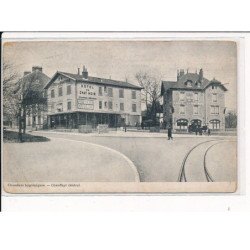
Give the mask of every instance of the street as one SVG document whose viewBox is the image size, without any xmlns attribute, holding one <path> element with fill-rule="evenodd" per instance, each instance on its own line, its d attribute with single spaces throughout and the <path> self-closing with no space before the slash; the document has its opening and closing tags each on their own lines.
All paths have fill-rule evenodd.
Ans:
<svg viewBox="0 0 250 250">
<path fill-rule="evenodd" d="M 236 181 L 236 137 L 222 137 L 192 136 L 185 135 L 177 137 L 172 141 L 168 141 L 165 134 L 154 138 L 150 133 L 142 135 L 138 133 L 118 135 L 98 135 L 45 132 L 40 131 L 33 134 L 44 136 L 50 138 L 51 142 L 46 142 L 34 144 L 8 145 L 8 150 L 5 150 L 5 156 L 7 151 L 10 156 L 5 164 L 4 173 L 6 180 L 23 179 L 27 181 L 137 181 L 138 178 L 141 182 L 174 182 L 178 181 L 183 161 L 189 150 L 196 145 L 203 142 L 210 141 L 218 142 L 227 141 L 227 143 L 219 143 L 215 145 L 207 152 L 206 159 L 207 169 L 215 181 Z M 188 157 L 185 167 L 186 181 L 206 181 L 204 175 L 203 160 L 206 149 L 214 143 L 209 142 L 197 147 Z M 21 155 L 17 150 L 24 151 Z"/>
</svg>

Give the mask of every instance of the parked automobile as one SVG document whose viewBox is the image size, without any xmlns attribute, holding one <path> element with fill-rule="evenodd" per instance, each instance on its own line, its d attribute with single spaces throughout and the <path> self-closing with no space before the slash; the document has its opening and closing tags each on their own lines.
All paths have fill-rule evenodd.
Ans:
<svg viewBox="0 0 250 250">
<path fill-rule="evenodd" d="M 205 132 L 207 131 L 208 127 L 206 125 L 202 126 L 200 126 L 196 124 L 192 124 L 188 126 L 188 132 L 190 133 L 199 131 L 200 129 Z"/>
</svg>

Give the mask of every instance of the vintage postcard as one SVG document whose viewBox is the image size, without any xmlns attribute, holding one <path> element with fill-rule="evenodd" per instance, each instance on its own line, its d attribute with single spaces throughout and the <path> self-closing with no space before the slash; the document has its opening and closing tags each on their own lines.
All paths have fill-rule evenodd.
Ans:
<svg viewBox="0 0 250 250">
<path fill-rule="evenodd" d="M 237 160 L 237 63 L 237 53 L 239 46 L 237 39 L 193 39 L 189 37 L 185 39 L 135 39 L 93 39 L 89 38 L 75 39 L 9 39 L 6 37 L 2 39 L 2 134 L 3 192 L 12 194 L 33 193 L 138 193 L 235 192 L 237 188 L 238 165 Z"/>
</svg>

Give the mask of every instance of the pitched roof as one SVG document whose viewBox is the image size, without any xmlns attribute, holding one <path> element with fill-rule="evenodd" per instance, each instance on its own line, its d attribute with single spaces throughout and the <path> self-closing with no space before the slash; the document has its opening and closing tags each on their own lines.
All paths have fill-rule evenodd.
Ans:
<svg viewBox="0 0 250 250">
<path fill-rule="evenodd" d="M 187 73 L 181 77 L 176 81 L 162 81 L 161 91 L 161 95 L 163 95 L 163 92 L 167 91 L 169 89 L 176 89 L 199 90 L 203 90 L 207 88 L 210 84 L 217 84 L 221 86 L 225 91 L 227 90 L 225 86 L 221 84 L 222 83 L 215 79 L 214 79 L 211 81 L 205 78 L 202 79 L 202 81 L 199 81 L 199 74 L 195 73 Z M 189 82 L 190 85 L 188 86 L 187 82 Z M 199 83 L 201 84 L 196 84 Z"/>
<path fill-rule="evenodd" d="M 55 74 L 47 84 L 44 88 L 48 88 L 58 74 L 60 74 L 72 79 L 78 82 L 86 82 L 98 84 L 102 85 L 106 85 L 118 87 L 127 88 L 137 89 L 139 90 L 143 88 L 141 87 L 127 82 L 114 80 L 110 79 L 100 78 L 96 77 L 88 76 L 88 79 L 84 79 L 82 76 L 82 75 L 77 74 L 73 74 L 64 72 L 57 71 Z"/>
<path fill-rule="evenodd" d="M 17 92 L 21 86 L 25 88 L 29 88 L 32 90 L 38 91 L 42 91 L 47 84 L 49 82 L 50 78 L 42 72 L 37 70 L 32 72 L 28 74 L 27 74 L 20 79 L 19 78 L 18 84 L 19 82 Z M 28 85 L 30 86 L 27 86 Z"/>
</svg>

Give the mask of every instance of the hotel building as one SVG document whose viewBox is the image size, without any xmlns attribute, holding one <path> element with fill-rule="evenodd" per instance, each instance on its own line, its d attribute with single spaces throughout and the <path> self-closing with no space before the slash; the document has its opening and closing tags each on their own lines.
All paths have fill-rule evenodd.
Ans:
<svg viewBox="0 0 250 250">
<path fill-rule="evenodd" d="M 127 125 L 135 126 L 137 124 L 141 122 L 141 87 L 126 82 L 89 76 L 87 70 L 84 66 L 81 74 L 79 68 L 77 74 L 62 72 L 57 71 L 45 87 L 47 91 L 48 107 L 48 124 L 50 128 L 57 127 L 78 128 L 78 125 L 90 125 L 95 128 L 98 124 L 107 124 L 111 127 L 117 127 Z"/>
</svg>

